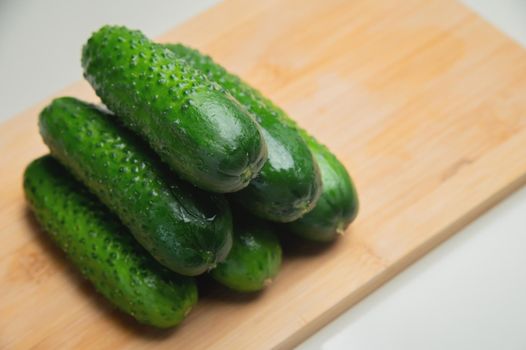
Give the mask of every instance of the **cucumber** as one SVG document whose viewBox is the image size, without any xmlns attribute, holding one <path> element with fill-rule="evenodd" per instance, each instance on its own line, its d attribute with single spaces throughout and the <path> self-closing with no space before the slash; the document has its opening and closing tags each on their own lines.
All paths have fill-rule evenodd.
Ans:
<svg viewBox="0 0 526 350">
<path fill-rule="evenodd" d="M 238 211 L 233 214 L 234 222 L 234 238 L 232 248 L 229 254 L 225 260 L 217 265 L 210 273 L 215 280 L 231 289 L 241 292 L 253 292 L 261 290 L 271 283 L 279 271 L 282 259 L 282 250 L 279 242 L 274 232 L 274 227 L 269 223 Z"/>
<path fill-rule="evenodd" d="M 102 101 L 131 129 L 142 136 L 170 167 L 184 179 L 205 190 L 222 193 L 238 191 L 248 185 L 251 179 L 256 176 L 266 159 L 266 147 L 257 124 L 245 110 L 216 84 L 209 81 L 206 77 L 176 58 L 172 52 L 152 42 L 140 32 L 117 26 L 105 26 L 92 35 L 82 49 L 82 63 L 85 78 L 89 81 Z"/>
<path fill-rule="evenodd" d="M 317 142 L 314 138 L 302 131 L 302 133 L 318 163 L 321 173 L 323 184 L 323 192 L 314 209 L 301 218 L 285 225 L 291 232 L 306 239 L 314 241 L 325 242 L 332 241 L 340 235 L 344 233 L 346 229 L 357 216 L 359 205 L 357 193 L 354 185 L 345 167 L 330 151 L 327 147 Z"/>
<path fill-rule="evenodd" d="M 258 176 L 243 190 L 233 194 L 232 198 L 254 214 L 265 219 L 278 222 L 289 222 L 297 219 L 312 209 L 320 195 L 322 190 L 320 173 L 317 165 L 308 147 L 295 128 L 290 126 L 283 122 L 284 113 L 280 110 L 270 107 L 268 100 L 262 100 L 259 94 L 243 85 L 239 78 L 230 74 L 223 68 L 215 63 L 208 57 L 202 55 L 197 51 L 178 44 L 165 45 L 176 54 L 176 56 L 207 75 L 209 79 L 217 82 L 231 94 L 253 114 L 262 129 L 262 133 L 268 149 L 268 159 Z"/>
<path fill-rule="evenodd" d="M 41 134 L 45 143 L 49 146 L 52 155 L 62 163 L 122 220 L 136 238 L 157 261 L 176 272 L 185 275 L 198 275 L 213 267 L 227 255 L 232 243 L 232 219 L 228 203 L 223 195 L 204 192 L 184 182 L 168 171 L 152 151 L 135 135 L 115 123 L 114 117 L 94 106 L 72 98 L 64 97 L 55 100 L 41 112 L 39 121 Z"/>
<path fill-rule="evenodd" d="M 166 269 L 153 260 L 133 238 L 125 227 L 83 186 L 79 183 L 55 160 L 49 156 L 44 156 L 32 162 L 26 169 L 24 176 L 24 190 L 29 204 L 37 219 L 70 260 L 95 287 L 103 295 L 119 309 L 132 316 L 143 324 L 164 328 L 178 325 L 197 302 L 197 288 L 193 278 L 180 276 Z"/>
<path fill-rule="evenodd" d="M 218 64 L 214 62 L 211 58 L 181 44 L 166 44 L 167 47 L 194 67 L 200 70 L 210 78 L 215 80 L 221 85 L 240 102 L 257 115 L 273 116 L 279 122 L 287 124 L 290 128 L 295 128 L 306 143 L 317 162 L 320 169 L 323 188 L 319 199 L 315 206 L 300 219 L 286 225 L 293 233 L 308 239 L 318 241 L 327 241 L 336 238 L 338 233 L 342 233 L 357 216 L 359 206 L 357 193 L 354 185 L 344 165 L 323 145 L 301 128 L 281 109 L 275 105 L 258 91 L 244 82 L 238 77 L 230 73 Z M 273 148 L 269 147 L 269 159 Z"/>
</svg>

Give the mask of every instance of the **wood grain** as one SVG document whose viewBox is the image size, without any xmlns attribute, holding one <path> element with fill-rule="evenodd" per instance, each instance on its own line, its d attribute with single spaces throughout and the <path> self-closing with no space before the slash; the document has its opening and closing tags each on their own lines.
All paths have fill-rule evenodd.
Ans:
<svg viewBox="0 0 526 350">
<path fill-rule="evenodd" d="M 21 186 L 21 173 L 30 160 L 46 152 L 37 131 L 37 114 L 47 100 L 0 126 L 1 168 L 0 207 L 0 348 L 47 348 L 134 349 L 147 347 L 197 349 L 246 349 L 291 348 L 525 182 L 526 169 L 526 52 L 461 5 L 449 0 L 261 1 L 249 2 L 229 0 L 162 36 L 161 41 L 183 41 L 213 55 L 217 60 L 249 81 L 287 110 L 301 124 L 334 150 L 352 173 L 359 190 L 362 205 L 360 215 L 344 238 L 323 250 L 301 245 L 290 247 L 282 271 L 272 287 L 260 295 L 241 297 L 217 288 L 201 297 L 200 304 L 180 328 L 164 332 L 145 328 L 110 308 L 74 271 L 34 223 L 25 206 Z M 79 82 L 58 93 L 97 101 L 85 82 Z"/>
</svg>

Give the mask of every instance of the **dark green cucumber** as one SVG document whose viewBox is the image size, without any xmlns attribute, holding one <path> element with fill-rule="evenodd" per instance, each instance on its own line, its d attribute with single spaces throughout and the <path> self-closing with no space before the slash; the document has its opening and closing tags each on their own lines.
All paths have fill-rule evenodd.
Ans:
<svg viewBox="0 0 526 350">
<path fill-rule="evenodd" d="M 183 275 L 198 275 L 213 267 L 227 256 L 232 241 L 232 221 L 228 203 L 222 195 L 204 192 L 180 180 L 166 169 L 154 153 L 135 135 L 115 123 L 115 118 L 94 106 L 72 98 L 64 97 L 55 100 L 40 113 L 40 133 L 54 156 L 62 163 L 116 214 L 151 255 L 163 265 Z"/>
<path fill-rule="evenodd" d="M 241 292 L 251 292 L 258 291 L 264 288 L 273 280 L 278 273 L 281 265 L 282 256 L 282 252 L 280 244 L 274 232 L 274 227 L 269 223 L 246 214 L 236 211 L 234 214 L 234 238 L 232 248 L 227 258 L 211 271 L 211 275 L 215 280 L 232 289 Z"/>
<path fill-rule="evenodd" d="M 295 128 L 288 125 L 282 121 L 283 115 L 282 111 L 269 107 L 268 101 L 261 99 L 259 94 L 245 86 L 237 77 L 230 74 L 223 68 L 212 61 L 209 57 L 201 55 L 198 51 L 191 49 L 179 44 L 168 44 L 167 47 L 174 52 L 176 56 L 207 75 L 209 79 L 217 82 L 231 94 L 253 114 L 261 127 L 268 151 L 268 159 L 261 170 L 260 174 L 243 190 L 233 194 L 233 198 L 254 214 L 268 220 L 280 222 L 289 222 L 299 218 L 313 208 L 321 192 L 321 180 L 317 165 L 308 147 Z"/>
<path fill-rule="evenodd" d="M 290 231 L 304 238 L 315 241 L 325 242 L 334 240 L 339 234 L 343 234 L 345 230 L 357 215 L 359 207 L 358 197 L 353 183 L 345 167 L 330 151 L 326 146 L 322 145 L 309 135 L 304 132 L 302 133 L 318 163 L 321 173 L 323 184 L 323 192 L 314 209 L 301 218 L 286 225 Z"/>
<path fill-rule="evenodd" d="M 24 188 L 27 200 L 37 219 L 56 243 L 67 255 L 70 260 L 95 287 L 102 294 L 119 309 L 129 314 L 144 324 L 164 328 L 174 326 L 181 322 L 197 301 L 197 289 L 193 278 L 180 276 L 166 269 L 153 260 L 135 240 L 117 218 L 106 209 L 83 185 L 79 183 L 55 160 L 48 155 L 31 162 L 24 174 Z"/>
<path fill-rule="evenodd" d="M 82 50 L 82 63 L 85 76 L 103 102 L 131 129 L 142 136 L 170 167 L 184 179 L 205 190 L 222 193 L 238 191 L 248 185 L 251 179 L 256 176 L 266 159 L 266 148 L 258 126 L 250 115 L 229 95 L 216 84 L 211 82 L 203 75 L 175 57 L 171 51 L 152 42 L 140 32 L 117 26 L 105 26 L 92 35 Z"/>
<path fill-rule="evenodd" d="M 343 232 L 348 225 L 353 221 L 357 214 L 359 205 L 356 190 L 348 173 L 343 164 L 323 145 L 301 128 L 282 110 L 238 77 L 228 72 L 209 57 L 202 54 L 197 51 L 180 44 L 168 44 L 169 48 L 195 67 L 215 80 L 244 105 L 255 114 L 271 115 L 283 123 L 297 129 L 317 161 L 320 169 L 323 188 L 320 198 L 313 209 L 306 214 L 302 218 L 287 225 L 293 232 L 308 239 L 319 241 L 327 241 L 336 238 L 338 232 Z"/>
</svg>

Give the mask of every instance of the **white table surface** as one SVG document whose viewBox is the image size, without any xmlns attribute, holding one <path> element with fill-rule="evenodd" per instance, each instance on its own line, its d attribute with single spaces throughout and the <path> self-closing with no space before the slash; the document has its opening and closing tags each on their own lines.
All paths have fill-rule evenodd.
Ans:
<svg viewBox="0 0 526 350">
<path fill-rule="evenodd" d="M 302 350 L 323 349 L 526 349 L 526 215 L 526 187 L 515 193 L 342 315 L 298 347 Z M 157 35 L 214 4 L 217 0 L 184 1 L 94 0 L 89 1 L 67 0 L 0 0 L 0 123 L 81 77 L 79 63 L 80 45 L 93 30 L 106 23 L 124 24 L 131 27 L 140 28 L 149 36 Z M 463 0 L 463 2 L 526 47 L 526 0 Z"/>
</svg>

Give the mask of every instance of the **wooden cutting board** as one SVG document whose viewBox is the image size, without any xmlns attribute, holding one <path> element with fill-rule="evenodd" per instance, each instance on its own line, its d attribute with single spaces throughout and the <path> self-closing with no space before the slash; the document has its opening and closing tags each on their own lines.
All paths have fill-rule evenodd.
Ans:
<svg viewBox="0 0 526 350">
<path fill-rule="evenodd" d="M 284 108 L 306 128 L 333 149 L 350 170 L 359 190 L 362 206 L 358 219 L 339 242 L 323 250 L 300 246 L 290 250 L 278 279 L 268 290 L 256 296 L 238 296 L 221 289 L 206 294 L 184 324 L 175 330 L 157 331 L 143 327 L 111 308 L 65 261 L 28 214 L 21 189 L 22 169 L 34 158 L 46 152 L 37 132 L 37 113 L 49 99 L 0 126 L 0 242 L 0 348 L 68 348 L 111 349 L 148 347 L 190 349 L 247 349 L 290 348 L 330 321 L 523 183 L 526 172 L 526 51 L 459 4 L 449 0 L 276 1 L 227 1 L 162 36 L 160 41 L 183 41 L 213 55 L 220 62 L 255 85 Z M 97 101 L 86 83 L 79 82 L 58 93 Z"/>
</svg>

